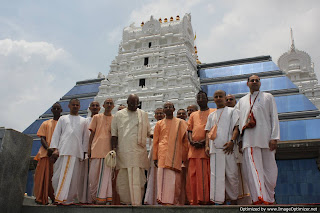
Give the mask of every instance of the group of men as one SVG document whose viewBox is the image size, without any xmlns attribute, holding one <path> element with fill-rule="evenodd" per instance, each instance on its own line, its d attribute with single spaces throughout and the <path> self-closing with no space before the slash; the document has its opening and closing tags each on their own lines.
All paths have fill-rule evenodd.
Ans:
<svg viewBox="0 0 320 213">
<path fill-rule="evenodd" d="M 80 102 L 76 98 L 69 101 L 70 114 L 59 117 L 62 111 L 60 104 L 56 103 L 52 106 L 53 119 L 44 122 L 38 132 L 42 145 L 36 158 L 39 162 L 35 173 L 35 194 L 37 203 L 48 204 L 48 197 L 57 204 L 68 205 L 76 202 L 94 204 L 154 205 L 158 204 L 167 205 L 193 205 L 226 204 L 228 200 L 232 204 L 273 204 L 277 175 L 277 167 L 275 159 L 275 150 L 280 136 L 278 116 L 274 98 L 271 94 L 260 91 L 261 82 L 259 76 L 251 75 L 247 82 L 250 92 L 236 103 L 235 95 L 228 95 L 222 90 L 215 91 L 213 98 L 217 108 L 212 110 L 208 106 L 208 98 L 206 92 L 200 91 L 196 97 L 198 106 L 192 105 L 185 110 L 180 108 L 174 118 L 174 103 L 166 102 L 162 108 L 156 108 L 154 117 L 158 122 L 151 128 L 147 113 L 139 109 L 139 97 L 134 94 L 128 96 L 127 107 L 123 106 L 113 115 L 111 114 L 114 104 L 112 99 L 106 99 L 103 105 L 105 111 L 99 115 L 100 107 L 98 101 L 90 104 L 91 117 L 85 118 L 79 116 Z M 116 151 L 116 167 L 112 168 L 105 164 L 105 157 L 112 150 Z M 149 156 L 147 152 L 147 142 L 150 146 Z"/>
</svg>

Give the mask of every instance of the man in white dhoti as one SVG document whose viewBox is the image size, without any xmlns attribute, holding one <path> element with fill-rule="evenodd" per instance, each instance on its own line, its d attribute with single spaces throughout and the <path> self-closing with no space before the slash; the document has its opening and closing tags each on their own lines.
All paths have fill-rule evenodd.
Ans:
<svg viewBox="0 0 320 213">
<path fill-rule="evenodd" d="M 254 204 L 274 204 L 274 197 L 278 170 L 275 158 L 275 151 L 277 146 L 277 142 L 280 138 L 280 132 L 277 108 L 274 98 L 271 94 L 259 91 L 261 84 L 260 79 L 257 75 L 253 75 L 248 78 L 247 85 L 250 90 L 249 94 L 240 99 L 236 107 L 240 110 L 239 127 L 242 138 L 242 144 L 241 144 L 243 152 L 243 166 L 245 178 L 249 186 L 250 193 Z M 251 122 L 247 122 L 249 116 L 252 121 L 254 116 L 256 122 L 255 126 Z M 250 115 L 252 111 L 253 115 Z"/>
<path fill-rule="evenodd" d="M 206 151 L 210 156 L 210 172 L 211 176 L 210 181 L 210 201 L 219 204 L 223 204 L 227 199 L 231 199 L 231 204 L 236 205 L 238 196 L 238 186 L 239 182 L 238 177 L 238 169 L 235 156 L 233 150 L 235 141 L 237 138 L 239 133 L 238 126 L 238 121 L 239 117 L 238 110 L 226 106 L 226 92 L 218 89 L 214 94 L 213 98 L 217 106 L 217 110 L 209 115 L 205 129 L 207 131 L 206 142 Z M 215 125 L 217 125 L 216 139 L 212 140 L 210 139 L 210 131 Z"/>
<path fill-rule="evenodd" d="M 89 143 L 86 141 L 88 138 L 88 132 L 86 128 L 86 119 L 78 115 L 78 112 L 80 108 L 80 103 L 78 99 L 71 99 L 68 106 L 70 109 L 70 114 L 68 115 L 61 116 L 57 124 L 53 134 L 51 143 L 49 147 L 54 149 L 53 156 L 59 156 L 58 160 L 54 163 L 54 171 L 52 179 L 52 184 L 54 189 L 55 199 L 56 204 L 73 204 L 78 196 L 79 163 L 84 157 L 84 150 L 88 150 L 86 146 Z"/>
<path fill-rule="evenodd" d="M 147 188 L 144 201 L 144 204 L 149 205 L 157 205 L 157 167 L 154 165 L 152 157 L 153 151 L 153 141 L 150 137 L 150 149 L 148 157 L 150 164 L 150 168 L 147 175 Z M 157 121 L 161 120 L 166 117 L 165 116 L 165 115 L 162 108 L 158 108 L 154 111 L 155 115 L 154 116 Z M 155 125 L 154 127 L 153 125 L 151 128 L 151 134 L 153 134 Z"/>
<path fill-rule="evenodd" d="M 87 153 L 86 153 L 83 161 L 80 161 L 79 174 L 78 196 L 79 202 L 82 203 L 92 203 L 92 201 L 89 190 L 89 182 L 88 178 L 89 168 L 89 157 Z M 89 130 L 88 137 L 90 134 L 89 127 L 92 119 L 94 115 L 98 114 L 101 108 L 99 103 L 100 102 L 94 101 L 90 103 L 89 108 L 91 114 L 92 115 L 86 118 L 87 123 L 87 127 L 86 128 L 88 132 Z M 83 151 L 88 152 L 88 149 Z M 86 139 L 87 142 L 90 139 Z"/>
<path fill-rule="evenodd" d="M 124 204 L 141 205 L 144 192 L 144 187 L 146 180 L 145 172 L 149 167 L 146 145 L 147 136 L 150 136 L 150 125 L 147 113 L 137 108 L 139 104 L 139 99 L 137 95 L 131 93 L 127 100 L 128 107 L 119 111 L 115 114 L 111 124 L 112 146 L 114 150 L 116 148 L 117 157 L 116 162 L 116 169 L 119 170 L 117 177 L 117 191 L 120 197 L 120 202 Z"/>
<path fill-rule="evenodd" d="M 243 175 L 243 170 L 242 166 L 243 158 L 242 153 L 240 153 L 239 147 L 237 143 L 236 146 L 234 148 L 235 155 L 237 164 L 238 165 L 239 179 L 239 193 L 237 201 L 238 206 L 239 205 L 247 205 L 252 203 L 251 197 L 250 195 L 248 186 L 246 181 L 244 180 Z M 226 106 L 234 108 L 237 102 L 235 96 L 231 94 L 228 94 L 226 97 Z"/>
</svg>

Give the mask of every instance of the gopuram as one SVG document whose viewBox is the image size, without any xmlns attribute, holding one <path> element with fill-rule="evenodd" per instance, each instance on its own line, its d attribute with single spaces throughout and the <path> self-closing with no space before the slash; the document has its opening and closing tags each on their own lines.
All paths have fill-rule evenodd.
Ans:
<svg viewBox="0 0 320 213">
<path fill-rule="evenodd" d="M 132 24 L 128 27 L 124 28 L 123 33 L 122 40 L 119 46 L 118 54 L 112 62 L 110 66 L 110 71 L 106 78 L 102 82 L 95 100 L 101 103 L 107 98 L 112 98 L 116 105 L 125 104 L 129 94 L 134 93 L 138 95 L 140 100 L 140 108 L 149 113 L 149 121 L 153 122 L 153 112 L 157 107 L 162 107 L 164 102 L 169 101 L 174 103 L 176 109 L 185 108 L 189 105 L 196 104 L 195 97 L 200 88 L 199 78 L 197 74 L 197 62 L 196 48 L 194 45 L 194 35 L 191 23 L 191 14 L 186 14 L 181 20 L 179 16 L 175 18 L 155 20 L 152 16 L 146 23 L 142 22 L 140 27 Z"/>
</svg>

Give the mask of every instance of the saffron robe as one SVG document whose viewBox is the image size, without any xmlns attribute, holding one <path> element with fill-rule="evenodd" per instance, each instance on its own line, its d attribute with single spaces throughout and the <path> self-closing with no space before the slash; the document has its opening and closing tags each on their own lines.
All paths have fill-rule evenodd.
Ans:
<svg viewBox="0 0 320 213">
<path fill-rule="evenodd" d="M 52 161 L 51 163 L 47 154 L 47 150 L 42 146 L 41 146 L 38 153 L 35 158 L 38 162 L 37 167 L 35 172 L 34 183 L 34 194 L 36 198 L 37 199 L 35 199 L 37 203 L 48 204 L 48 195 L 53 201 L 54 199 L 54 193 L 52 185 L 53 165 Z M 57 123 L 57 121 L 52 119 L 49 120 L 45 121 L 44 121 L 41 125 L 37 133 L 38 138 L 42 136 L 46 137 L 47 144 L 50 146 L 51 141 L 54 130 Z"/>
<path fill-rule="evenodd" d="M 184 120 L 174 117 L 171 119 L 165 119 L 158 121 L 155 127 L 153 139 L 153 160 L 158 160 L 158 168 L 167 168 L 176 171 L 180 172 L 181 170 L 182 161 L 184 161 L 187 159 L 188 141 L 186 133 L 187 128 L 187 124 Z"/>
<path fill-rule="evenodd" d="M 276 186 L 277 174 L 278 171 L 274 155 L 275 155 L 275 151 L 269 151 L 269 144 L 270 140 L 280 140 L 280 131 L 277 108 L 274 98 L 271 94 L 260 91 L 256 91 L 251 95 L 250 93 L 240 99 L 235 108 L 240 109 L 239 127 L 242 135 L 243 149 L 243 164 L 245 176 L 253 202 L 257 204 L 266 203 L 265 204 L 274 203 L 274 191 Z M 242 132 L 243 125 L 244 126 L 250 110 L 250 99 L 252 104 L 256 98 L 256 100 L 252 108 L 252 111 L 256 120 L 256 126 L 253 128 L 246 129 Z"/>
<path fill-rule="evenodd" d="M 153 156 L 153 160 L 158 160 L 157 188 L 157 199 L 158 203 L 165 204 L 179 204 L 179 198 L 181 190 L 181 179 L 182 161 L 185 161 L 187 157 L 187 144 L 188 142 L 186 133 L 187 127 L 187 123 L 183 120 L 174 117 L 173 119 L 165 119 L 158 121 L 155 127 L 154 133 Z"/>
<path fill-rule="evenodd" d="M 188 159 L 189 159 L 188 170 L 187 183 L 186 187 L 188 199 L 191 205 L 206 204 L 209 202 L 209 187 L 210 175 L 209 158 L 205 152 L 205 147 L 201 148 L 197 148 L 189 144 Z M 188 131 L 192 131 L 192 141 L 200 141 L 205 140 L 206 136 L 205 128 L 209 114 L 215 111 L 217 109 L 209 109 L 205 111 L 199 110 L 191 114 L 188 123 Z"/>
<path fill-rule="evenodd" d="M 103 114 L 98 114 L 93 116 L 89 129 L 95 132 L 91 147 L 91 158 L 89 178 L 90 186 L 90 190 L 91 198 L 97 202 L 97 203 L 104 204 L 112 201 L 112 168 L 105 166 L 104 162 L 104 158 L 108 153 L 111 149 L 111 124 L 113 116 L 107 116 Z"/>
</svg>

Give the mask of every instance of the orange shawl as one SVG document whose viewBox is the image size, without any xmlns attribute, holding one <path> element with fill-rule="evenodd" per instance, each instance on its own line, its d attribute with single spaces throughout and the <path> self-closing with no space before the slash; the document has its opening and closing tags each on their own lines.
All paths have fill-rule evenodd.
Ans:
<svg viewBox="0 0 320 213">
<path fill-rule="evenodd" d="M 183 160 L 184 162 L 187 158 L 188 146 L 187 133 L 186 135 L 187 127 L 187 122 L 183 120 L 174 117 L 171 121 L 164 119 L 158 122 L 155 127 L 153 141 L 153 160 L 158 160 L 158 167 L 163 168 L 167 168 L 176 171 L 181 171 L 181 165 Z M 171 122 L 171 124 L 167 126 L 167 122 Z"/>
</svg>

